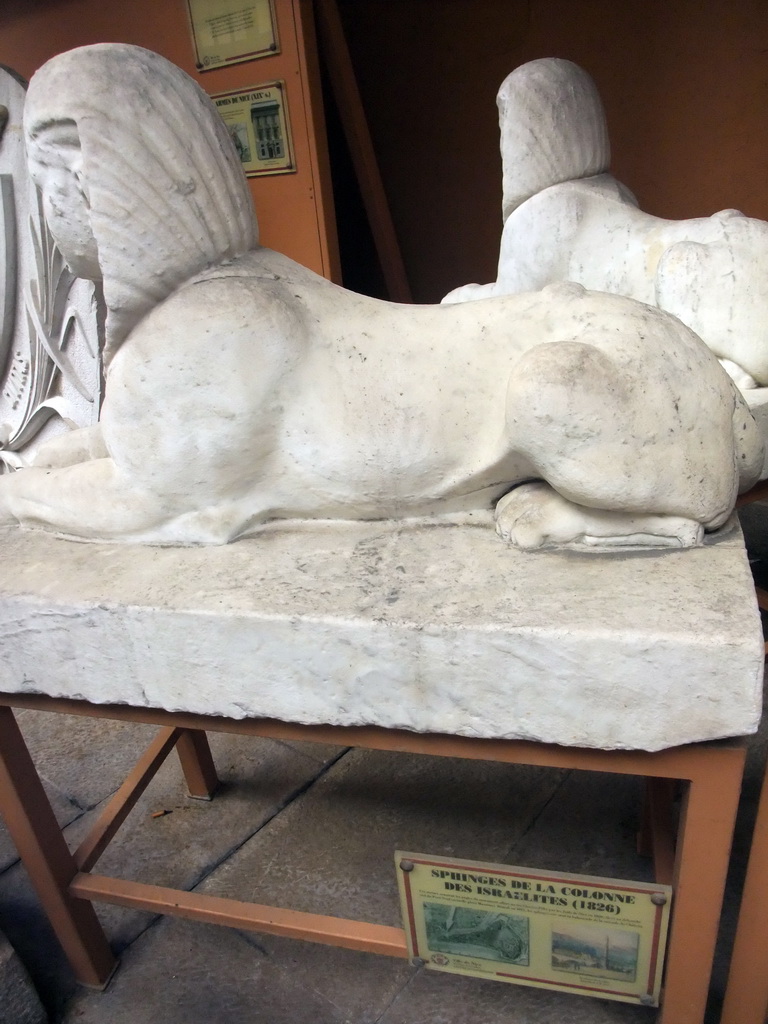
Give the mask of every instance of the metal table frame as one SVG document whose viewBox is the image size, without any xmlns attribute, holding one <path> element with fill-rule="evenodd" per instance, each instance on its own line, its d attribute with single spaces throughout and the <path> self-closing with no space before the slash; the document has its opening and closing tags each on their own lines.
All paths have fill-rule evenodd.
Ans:
<svg viewBox="0 0 768 1024">
<path fill-rule="evenodd" d="M 205 732 L 211 731 L 338 744 L 355 747 L 644 776 L 649 780 L 645 840 L 655 853 L 658 881 L 671 881 L 675 888 L 666 973 L 659 1024 L 702 1024 L 745 758 L 742 742 L 695 744 L 657 752 L 591 750 L 520 741 L 480 739 L 362 727 L 300 726 L 268 719 L 239 720 L 19 694 L 0 694 L 0 810 L 57 936 L 81 984 L 103 989 L 114 971 L 115 960 L 91 903 L 97 901 L 402 958 L 408 957 L 404 929 L 221 898 L 95 874 L 92 868 L 168 754 L 176 748 L 191 796 L 210 797 L 218 783 Z M 161 729 L 74 854 L 70 854 L 16 721 L 14 707 L 160 725 Z M 687 781 L 674 854 L 664 842 L 663 827 L 670 779 Z"/>
</svg>

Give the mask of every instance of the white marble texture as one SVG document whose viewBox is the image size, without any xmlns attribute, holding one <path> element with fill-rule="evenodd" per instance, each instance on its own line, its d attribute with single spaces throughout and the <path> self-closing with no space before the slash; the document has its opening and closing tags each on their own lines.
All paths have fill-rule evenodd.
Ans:
<svg viewBox="0 0 768 1024">
<path fill-rule="evenodd" d="M 640 210 L 630 190 L 609 174 L 610 155 L 604 112 L 594 83 L 585 71 L 566 59 L 544 58 L 520 66 L 503 81 L 498 94 L 503 180 L 502 212 L 504 221 L 496 282 L 488 285 L 466 285 L 450 293 L 444 301 L 452 302 L 537 289 L 556 281 L 575 281 L 591 289 L 630 296 L 672 312 L 695 331 L 722 360 L 741 388 L 768 384 L 768 223 L 728 209 L 710 217 L 676 221 L 658 218 Z"/>
<path fill-rule="evenodd" d="M 382 519 L 491 508 L 516 485 L 537 479 L 497 507 L 498 533 L 519 546 L 692 546 L 727 519 L 738 491 L 755 483 L 763 464 L 763 445 L 738 393 L 704 344 L 675 319 L 627 298 L 587 293 L 577 285 L 557 285 L 543 292 L 454 307 L 400 306 L 347 292 L 259 244 L 248 189 L 227 130 L 209 99 L 184 73 L 154 53 L 121 44 L 100 44 L 56 56 L 33 77 L 24 122 L 31 172 L 41 190 L 47 221 L 73 271 L 102 282 L 106 303 L 106 394 L 100 427 L 42 453 L 37 466 L 0 480 L 0 520 L 87 539 L 173 544 L 224 543 L 257 531 L 276 518 Z"/>
<path fill-rule="evenodd" d="M 653 749 L 755 731 L 760 716 L 763 657 L 760 624 L 743 543 L 736 524 L 699 548 L 658 558 L 644 554 L 605 557 L 551 552 L 546 558 L 499 546 L 488 513 L 471 513 L 461 526 L 449 518 L 423 523 L 316 523 L 269 529 L 258 538 L 222 547 L 143 549 L 117 545 L 86 545 L 58 540 L 43 533 L 0 531 L 0 689 L 230 716 L 268 716 L 302 723 L 363 724 L 482 737 L 519 738 L 601 748 Z"/>
</svg>

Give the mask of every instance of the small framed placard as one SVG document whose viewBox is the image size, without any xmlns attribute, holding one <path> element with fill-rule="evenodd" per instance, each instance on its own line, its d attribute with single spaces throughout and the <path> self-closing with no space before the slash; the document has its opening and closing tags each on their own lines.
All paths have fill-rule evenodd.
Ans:
<svg viewBox="0 0 768 1024">
<path fill-rule="evenodd" d="M 658 1006 L 672 892 L 669 886 L 561 873 L 548 873 L 528 868 L 452 859 L 398 851 L 395 855 L 402 910 L 410 956 L 431 969 L 651 1006 Z"/>
<path fill-rule="evenodd" d="M 290 173 L 296 170 L 285 98 L 285 85 L 281 80 L 218 94 L 211 97 L 228 128 L 248 177 L 272 174 Z"/>
<path fill-rule="evenodd" d="M 187 0 L 189 15 L 197 68 L 202 71 L 214 69 L 226 65 L 273 55 L 279 51 L 272 0 Z"/>
</svg>

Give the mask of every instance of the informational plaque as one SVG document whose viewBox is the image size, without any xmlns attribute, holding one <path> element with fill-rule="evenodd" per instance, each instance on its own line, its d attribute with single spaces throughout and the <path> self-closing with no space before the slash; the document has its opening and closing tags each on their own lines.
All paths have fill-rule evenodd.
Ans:
<svg viewBox="0 0 768 1024">
<path fill-rule="evenodd" d="M 209 70 L 229 64 L 241 62 L 272 55 L 279 51 L 272 0 L 187 0 L 197 68 L 201 70 Z"/>
<path fill-rule="evenodd" d="M 404 923 L 410 956 L 431 969 L 657 1007 L 658 1003 L 672 894 L 670 886 L 561 873 L 548 873 L 528 868 L 468 861 L 397 851 L 395 857 Z"/>
<path fill-rule="evenodd" d="M 280 80 L 211 96 L 228 129 L 243 164 L 246 175 L 250 177 L 270 174 L 289 173 L 295 170 L 289 124 L 285 100 L 285 85 Z"/>
</svg>

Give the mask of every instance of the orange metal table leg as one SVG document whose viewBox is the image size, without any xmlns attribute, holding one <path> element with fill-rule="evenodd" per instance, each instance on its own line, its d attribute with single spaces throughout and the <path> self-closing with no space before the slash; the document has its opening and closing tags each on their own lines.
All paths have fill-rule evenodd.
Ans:
<svg viewBox="0 0 768 1024">
<path fill-rule="evenodd" d="M 702 747 L 689 751 L 693 761 L 688 777 L 691 781 L 683 804 L 676 856 L 672 923 L 668 946 L 667 969 L 659 1024 L 701 1024 L 704 1018 L 712 965 L 745 757 L 743 747 Z"/>
<path fill-rule="evenodd" d="M 108 801 L 87 835 L 73 854 L 73 859 L 79 871 L 89 871 L 95 865 L 171 750 L 177 743 L 182 730 L 170 727 L 161 729 L 124 782 Z"/>
<path fill-rule="evenodd" d="M 103 988 L 115 967 L 115 961 L 92 905 L 87 901 L 70 896 L 67 889 L 78 870 L 68 849 L 11 709 L 0 705 L 0 810 L 53 928 L 80 982 L 86 986 Z"/>
<path fill-rule="evenodd" d="M 218 786 L 219 782 L 206 733 L 202 730 L 184 729 L 177 742 L 176 747 L 189 793 L 193 798 L 210 800 Z"/>
<path fill-rule="evenodd" d="M 637 848 L 639 855 L 653 858 L 654 877 L 657 882 L 672 885 L 674 877 L 675 847 L 675 832 L 673 805 L 676 780 L 659 777 L 645 778 L 645 790 L 641 824 L 637 839 Z"/>
<path fill-rule="evenodd" d="M 721 1024 L 764 1024 L 768 1016 L 768 942 L 765 935 L 768 925 L 768 775 L 762 788 L 750 854 L 721 1020 Z"/>
</svg>

